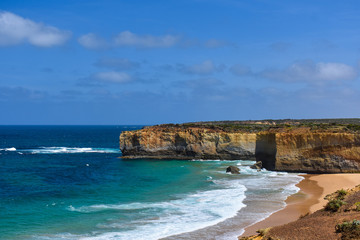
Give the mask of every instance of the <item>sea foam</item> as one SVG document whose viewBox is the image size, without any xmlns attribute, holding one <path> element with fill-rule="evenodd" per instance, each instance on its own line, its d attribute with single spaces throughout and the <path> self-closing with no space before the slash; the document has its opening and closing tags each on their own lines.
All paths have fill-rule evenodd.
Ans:
<svg viewBox="0 0 360 240">
<path fill-rule="evenodd" d="M 110 230 L 113 229 L 114 231 L 98 234 L 94 236 L 84 236 L 78 239 L 100 240 L 105 239 L 115 239 L 119 240 L 126 239 L 144 239 L 145 235 L 147 239 L 158 239 L 172 235 L 195 230 L 216 224 L 228 218 L 235 216 L 237 211 L 244 207 L 243 201 L 245 198 L 246 187 L 236 180 L 230 181 L 219 180 L 215 182 L 219 188 L 212 190 L 193 193 L 177 199 L 166 202 L 145 203 L 113 204 L 101 204 L 77 207 L 70 206 L 66 209 L 70 211 L 85 213 L 97 212 L 111 210 L 137 210 L 138 214 L 143 214 L 147 210 L 152 210 L 153 216 L 147 218 L 143 218 L 141 222 L 135 221 L 131 223 L 135 229 L 126 231 L 116 231 L 123 226 L 115 223 L 109 224 L 103 223 L 98 224 L 98 228 Z"/>
<path fill-rule="evenodd" d="M 0 149 L 0 151 L 14 151 L 18 150 L 14 147 L 9 147 L 11 148 L 6 148 Z"/>
<path fill-rule="evenodd" d="M 215 165 L 219 163 L 220 167 L 204 170 L 206 174 L 203 180 L 208 182 L 211 174 L 212 187 L 208 189 L 183 195 L 175 195 L 172 200 L 155 202 L 136 202 L 113 204 L 102 203 L 89 205 L 68 205 L 66 210 L 81 217 L 107 215 L 112 217 L 98 222 L 93 231 L 81 234 L 73 234 L 63 233 L 47 236 L 36 235 L 34 239 L 103 240 L 144 239 L 158 239 L 162 238 L 173 239 L 205 239 L 216 236 L 216 239 L 235 239 L 247 225 L 241 225 L 245 222 L 252 224 L 259 221 L 284 207 L 286 198 L 300 189 L 294 185 L 304 178 L 298 175 L 264 170 L 260 172 L 250 168 L 252 161 L 230 161 L 234 165 L 238 165 L 241 170 L 241 175 L 226 175 L 224 167 L 231 163 L 224 161 L 216 163 L 206 160 L 203 164 Z M 127 221 L 121 220 L 121 216 L 125 216 L 131 212 L 131 220 Z"/>
<path fill-rule="evenodd" d="M 41 148 L 31 149 L 25 149 L 20 151 L 24 152 L 28 152 L 32 154 L 58 154 L 77 153 L 119 153 L 120 151 L 119 149 L 109 148 L 102 148 L 78 147 L 39 147 Z"/>
</svg>

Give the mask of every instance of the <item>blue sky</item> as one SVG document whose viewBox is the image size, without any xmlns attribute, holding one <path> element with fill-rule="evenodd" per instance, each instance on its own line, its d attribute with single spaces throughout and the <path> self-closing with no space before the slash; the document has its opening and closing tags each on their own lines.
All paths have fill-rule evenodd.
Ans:
<svg viewBox="0 0 360 240">
<path fill-rule="evenodd" d="M 193 121 L 298 118 L 327 118 L 360 117 L 360 84 L 359 79 L 360 61 L 360 3 L 355 0 L 340 1 L 236 0 L 213 0 L 151 1 L 139 0 L 125 1 L 105 0 L 101 1 L 87 0 L 41 1 L 1 0 L 0 8 L 0 124 L 140 124 L 177 123 Z"/>
</svg>

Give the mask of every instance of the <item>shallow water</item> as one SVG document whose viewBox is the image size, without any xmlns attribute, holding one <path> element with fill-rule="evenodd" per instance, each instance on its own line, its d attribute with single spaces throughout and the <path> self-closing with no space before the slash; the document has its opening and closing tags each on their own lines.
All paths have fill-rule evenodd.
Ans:
<svg viewBox="0 0 360 240">
<path fill-rule="evenodd" d="M 148 159 L 136 160 L 125 160 L 118 158 L 121 154 L 118 148 L 118 139 L 121 131 L 137 129 L 142 126 L 0 126 L 0 224 L 0 239 L 157 239 L 167 237 L 171 239 L 231 239 L 240 233 L 244 227 L 283 207 L 286 197 L 298 191 L 295 186 L 302 178 L 295 174 L 280 173 L 265 171 L 259 172 L 249 168 L 251 161 L 218 161 L 152 160 Z M 239 175 L 225 174 L 225 168 L 230 165 L 238 165 L 243 173 Z"/>
</svg>

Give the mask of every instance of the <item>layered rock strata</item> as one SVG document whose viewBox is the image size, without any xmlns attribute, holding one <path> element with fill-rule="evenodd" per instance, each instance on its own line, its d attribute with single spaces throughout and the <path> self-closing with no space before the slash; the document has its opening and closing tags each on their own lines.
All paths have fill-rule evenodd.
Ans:
<svg viewBox="0 0 360 240">
<path fill-rule="evenodd" d="M 236 132 L 232 133 L 203 128 L 164 128 L 155 126 L 136 131 L 127 131 L 122 133 L 120 137 L 120 146 L 123 156 L 133 158 L 143 157 L 152 158 L 187 159 L 227 159 L 231 160 L 238 159 L 250 159 L 255 160 L 256 134 Z"/>
<path fill-rule="evenodd" d="M 241 159 L 261 161 L 263 167 L 269 170 L 320 173 L 355 172 L 360 172 L 360 133 L 354 132 L 319 130 L 312 130 L 306 127 L 289 129 L 280 128 L 264 130 L 256 132 L 248 132 L 239 130 L 229 131 L 204 127 L 164 127 L 160 125 L 146 128 L 141 130 L 123 132 L 120 137 L 120 146 L 123 156 L 127 158 L 155 158 L 178 159 L 226 159 L 230 160 Z"/>
<path fill-rule="evenodd" d="M 309 130 L 282 132 L 276 133 L 262 132 L 257 135 L 256 154 L 256 159 L 262 162 L 263 166 L 270 170 L 321 173 L 359 172 L 360 172 L 360 134 L 350 133 L 313 132 Z"/>
</svg>

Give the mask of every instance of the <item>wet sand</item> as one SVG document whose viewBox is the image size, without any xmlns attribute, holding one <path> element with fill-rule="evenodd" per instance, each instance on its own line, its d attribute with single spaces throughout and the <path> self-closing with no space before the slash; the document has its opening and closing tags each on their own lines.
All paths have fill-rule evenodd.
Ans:
<svg viewBox="0 0 360 240">
<path fill-rule="evenodd" d="M 322 208 L 327 202 L 324 198 L 325 196 L 338 190 L 352 188 L 360 184 L 360 174 L 316 174 L 302 175 L 305 179 L 296 185 L 300 188 L 299 192 L 289 197 L 286 201 L 286 208 L 274 213 L 267 218 L 246 228 L 242 236 L 247 236 L 256 234 L 256 230 L 274 226 L 281 225 L 297 220 L 302 215 L 314 212 Z"/>
</svg>

